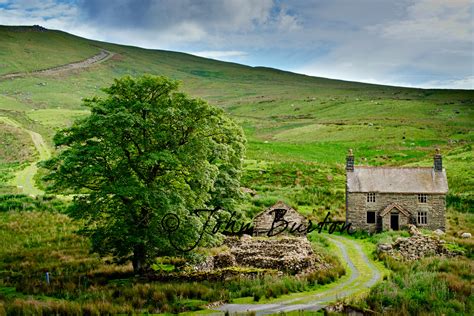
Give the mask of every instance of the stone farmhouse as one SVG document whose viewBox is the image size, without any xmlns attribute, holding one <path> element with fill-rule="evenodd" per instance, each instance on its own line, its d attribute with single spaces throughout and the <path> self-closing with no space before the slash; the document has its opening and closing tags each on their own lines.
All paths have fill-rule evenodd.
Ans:
<svg viewBox="0 0 474 316">
<path fill-rule="evenodd" d="M 438 149 L 435 155 L 433 167 L 377 167 L 355 166 L 352 150 L 350 150 L 346 160 L 346 222 L 351 223 L 353 228 L 370 232 L 378 232 L 386 230 L 398 230 L 407 228 L 408 224 L 413 224 L 419 227 L 434 230 L 438 229 L 445 230 L 446 195 L 448 191 L 446 172 L 442 165 L 442 157 Z"/>
</svg>

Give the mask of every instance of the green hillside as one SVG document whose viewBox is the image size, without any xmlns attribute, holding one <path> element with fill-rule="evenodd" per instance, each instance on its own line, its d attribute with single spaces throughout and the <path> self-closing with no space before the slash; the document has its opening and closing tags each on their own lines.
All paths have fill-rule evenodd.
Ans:
<svg viewBox="0 0 474 316">
<path fill-rule="evenodd" d="M 88 114 L 81 105 L 81 98 L 101 94 L 100 88 L 109 85 L 115 77 L 148 73 L 166 76 L 183 81 L 182 89 L 193 96 L 201 97 L 223 108 L 243 126 L 249 141 L 244 185 L 258 190 L 260 198 L 249 206 L 253 211 L 278 199 L 284 199 L 305 211 L 330 209 L 342 214 L 344 182 L 343 165 L 347 148 L 354 148 L 357 164 L 412 164 L 431 165 L 431 158 L 435 147 L 439 146 L 444 154 L 452 194 L 463 201 L 457 208 L 472 206 L 472 197 L 474 193 L 472 148 L 474 119 L 474 92 L 458 90 L 427 90 L 374 85 L 312 77 L 261 67 L 251 67 L 193 56 L 188 54 L 157 50 L 149 50 L 88 40 L 58 31 L 46 31 L 37 27 L 0 27 L 0 116 L 8 117 L 21 124 L 21 128 L 5 124 L 0 125 L 3 134 L 8 134 L 0 147 L 1 169 L 8 176 L 3 176 L 2 192 L 17 192 L 11 180 L 26 160 L 23 155 L 7 156 L 20 145 L 13 139 L 23 138 L 24 129 L 40 133 L 49 144 L 56 128 L 67 126 L 76 118 Z M 99 53 L 104 49 L 114 54 L 108 60 L 90 67 L 49 75 L 30 73 L 34 71 L 80 61 Z M 5 79 L 2 74 L 26 72 L 23 78 Z"/>
<path fill-rule="evenodd" d="M 470 315 L 474 305 L 471 294 L 474 239 L 460 238 L 459 232 L 474 232 L 474 90 L 431 90 L 384 86 L 312 77 L 261 67 L 252 67 L 202 58 L 182 53 L 144 49 L 89 40 L 58 31 L 46 30 L 40 27 L 0 27 L 0 241 L 0 314 L 96 314 L 173 313 L 202 310 L 196 313 L 208 313 L 207 306 L 224 302 L 247 304 L 253 302 L 272 303 L 284 298 L 293 304 L 318 298 L 337 297 L 352 290 L 351 299 L 371 313 L 416 314 L 421 313 Z M 89 252 L 91 241 L 76 233 L 81 225 L 63 213 L 70 196 L 44 195 L 43 171 L 36 163 L 55 154 L 52 139 L 55 131 L 90 113 L 82 105 L 82 99 L 102 94 L 100 88 L 110 86 L 114 78 L 126 75 L 138 76 L 146 73 L 182 80 L 182 90 L 222 108 L 243 127 L 248 141 L 241 186 L 252 190 L 240 207 L 250 216 L 282 199 L 315 222 L 321 221 L 329 211 L 332 219 L 343 219 L 345 212 L 345 157 L 349 147 L 354 150 L 356 165 L 384 165 L 431 166 L 436 146 L 441 149 L 450 187 L 447 199 L 447 234 L 441 237 L 449 249 L 463 252 L 465 256 L 450 258 L 428 258 L 401 263 L 385 256 L 385 266 L 392 271 L 365 296 L 368 278 L 378 278 L 371 264 L 384 265 L 373 256 L 378 242 L 391 242 L 409 233 L 392 231 L 369 236 L 359 232 L 351 237 L 312 233 L 309 238 L 315 250 L 332 268 L 316 270 L 310 279 L 267 275 L 246 280 L 241 273 L 256 271 L 237 268 L 238 279 L 224 282 L 184 280 L 155 281 L 134 277 L 132 264 L 115 264 L 110 257 L 103 258 Z M 164 257 L 155 264 L 160 273 L 180 262 L 173 257 Z M 199 249 L 197 256 L 221 251 L 221 248 Z M 91 57 L 106 54 L 105 59 L 87 64 Z M 295 292 L 294 296 L 280 296 Z"/>
</svg>

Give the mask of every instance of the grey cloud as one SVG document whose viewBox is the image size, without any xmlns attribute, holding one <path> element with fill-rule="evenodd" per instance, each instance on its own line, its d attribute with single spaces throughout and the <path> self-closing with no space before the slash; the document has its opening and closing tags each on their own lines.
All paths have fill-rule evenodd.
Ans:
<svg viewBox="0 0 474 316">
<path fill-rule="evenodd" d="M 472 89 L 472 79 L 474 64 L 472 52 L 473 24 L 467 21 L 472 21 L 472 3 L 468 0 L 445 1 L 437 0 L 408 1 L 405 6 L 400 6 L 396 12 L 380 21 L 372 20 L 372 23 L 360 24 L 358 28 L 346 31 L 350 36 L 343 39 L 339 36 L 336 46 L 324 57 L 315 59 L 304 66 L 298 68 L 297 71 L 326 77 L 354 80 L 359 80 L 377 83 L 426 86 L 430 83 L 437 87 L 441 86 L 443 81 L 449 86 L 458 86 L 470 83 Z"/>
<path fill-rule="evenodd" d="M 118 27 L 136 29 L 152 27 L 158 30 L 171 28 L 184 22 L 200 25 L 211 31 L 217 28 L 233 30 L 248 29 L 253 25 L 263 23 L 269 18 L 269 13 L 273 4 L 272 0 L 255 1 L 249 0 L 229 0 L 225 1 L 215 0 L 206 1 L 202 0 L 161 1 L 153 0 L 121 0 L 117 1 L 99 0 L 81 0 L 80 5 L 84 19 L 91 22 L 98 23 L 106 27 Z"/>
</svg>

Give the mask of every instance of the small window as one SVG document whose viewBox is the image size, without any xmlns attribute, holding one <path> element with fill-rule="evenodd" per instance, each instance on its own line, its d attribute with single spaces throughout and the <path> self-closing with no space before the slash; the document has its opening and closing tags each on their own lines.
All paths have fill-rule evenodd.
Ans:
<svg viewBox="0 0 474 316">
<path fill-rule="evenodd" d="M 375 193 L 368 193 L 367 196 L 367 202 L 375 202 Z"/>
<path fill-rule="evenodd" d="M 368 223 L 372 224 L 376 222 L 376 220 L 375 211 L 368 211 L 367 214 L 367 223 Z"/>
<path fill-rule="evenodd" d="M 421 203 L 427 203 L 427 195 L 425 194 L 418 194 L 418 202 Z"/>
<path fill-rule="evenodd" d="M 422 212 L 418 212 L 417 217 L 417 223 L 423 225 L 423 224 L 427 224 L 427 212 L 425 211 L 420 211 Z"/>
</svg>

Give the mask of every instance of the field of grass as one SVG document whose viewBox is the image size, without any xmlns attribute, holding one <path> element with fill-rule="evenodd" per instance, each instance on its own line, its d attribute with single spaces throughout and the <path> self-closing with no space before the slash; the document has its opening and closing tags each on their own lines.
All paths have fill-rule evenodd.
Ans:
<svg viewBox="0 0 474 316">
<path fill-rule="evenodd" d="M 255 300 L 274 298 L 288 293 L 314 290 L 338 278 L 344 271 L 342 265 L 325 249 L 326 245 L 317 240 L 313 242 L 319 254 L 334 265 L 332 269 L 315 273 L 305 278 L 288 276 L 280 277 L 269 275 L 251 279 L 239 278 L 228 280 L 193 282 L 189 281 L 151 282 L 134 276 L 131 265 L 118 265 L 110 263 L 110 258 L 101 259 L 89 253 L 89 241 L 85 238 L 73 233 L 79 226 L 67 216 L 60 213 L 62 202 L 49 198 L 35 199 L 17 197 L 0 198 L 0 238 L 2 242 L 0 253 L 0 313 L 15 314 L 49 314 L 53 313 L 68 314 L 90 314 L 143 312 L 148 313 L 173 313 L 200 309 L 208 303 L 222 301 L 228 302 L 241 297 L 250 297 Z M 49 276 L 49 284 L 46 278 L 46 272 Z"/>
<path fill-rule="evenodd" d="M 472 253 L 473 241 L 458 239 L 459 231 L 474 231 L 474 91 L 452 90 L 426 90 L 365 84 L 305 76 L 261 67 L 251 67 L 201 58 L 187 54 L 117 45 L 82 39 L 62 32 L 37 32 L 29 28 L 0 27 L 0 117 L 19 123 L 17 127 L 0 122 L 0 193 L 18 193 L 11 183 L 21 169 L 32 165 L 39 157 L 28 131 L 39 133 L 52 152 L 52 138 L 56 130 L 87 114 L 87 108 L 82 106 L 82 99 L 102 94 L 100 89 L 111 84 L 114 78 L 126 75 L 138 76 L 144 73 L 163 75 L 182 81 L 182 90 L 222 108 L 243 127 L 248 139 L 247 157 L 241 186 L 256 190 L 241 207 L 251 216 L 279 200 L 285 201 L 312 219 L 321 219 L 330 211 L 333 218 L 344 219 L 345 158 L 348 149 L 353 148 L 357 165 L 384 165 L 431 166 L 434 149 L 440 146 L 451 192 L 447 200 L 448 238 Z M 173 292 L 170 287 L 137 283 L 126 291 L 130 277 L 130 266 L 104 265 L 100 259 L 87 253 L 88 242 L 71 233 L 76 226 L 63 215 L 44 213 L 19 213 L 9 211 L 0 214 L 2 240 L 8 240 L 0 251 L 1 257 L 7 259 L 1 268 L 0 300 L 9 300 L 7 311 L 15 312 L 21 309 L 55 311 L 70 310 L 127 312 L 131 310 L 156 311 L 172 311 L 194 309 L 208 301 L 228 298 L 230 294 L 218 286 L 196 285 L 196 292 L 183 294 L 184 288 Z M 2 74 L 32 71 L 79 61 L 98 53 L 102 48 L 115 53 L 113 57 L 89 68 L 49 76 L 31 75 L 14 79 L 1 79 Z M 154 306 L 151 300 L 134 301 L 137 292 L 149 297 L 165 295 L 167 306 Z M 37 210 L 45 205 L 16 199 L 14 205 Z M 386 283 L 372 294 L 378 297 L 395 284 Z M 54 272 L 51 285 L 46 287 L 44 276 L 45 271 Z M 439 280 L 442 276 L 437 269 L 436 276 L 430 275 L 423 282 Z M 127 301 L 114 301 L 116 295 L 125 297 Z M 375 299 L 372 306 L 385 306 Z M 257 288 L 262 285 L 255 283 L 247 286 Z M 424 272 L 423 264 L 416 269 Z M 405 286 L 399 279 L 397 286 Z"/>
</svg>

